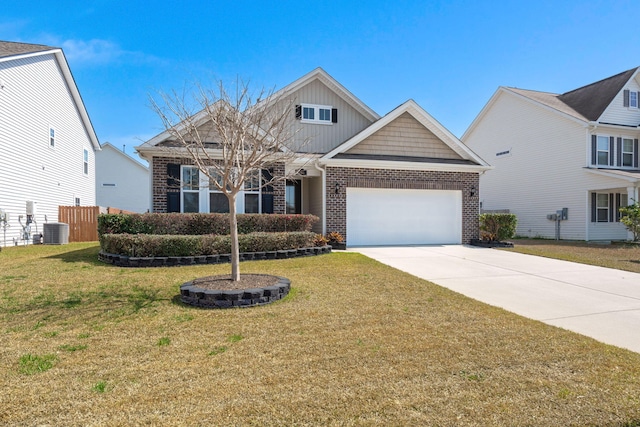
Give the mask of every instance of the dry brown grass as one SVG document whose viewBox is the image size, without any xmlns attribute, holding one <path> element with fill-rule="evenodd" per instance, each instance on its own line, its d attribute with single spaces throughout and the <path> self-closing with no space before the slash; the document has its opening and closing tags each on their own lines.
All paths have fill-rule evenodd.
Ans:
<svg viewBox="0 0 640 427">
<path fill-rule="evenodd" d="M 301 425 L 582 426 L 640 426 L 640 354 L 599 343 L 592 339 L 505 312 L 390 268 L 355 253 L 339 253 L 298 259 L 242 263 L 243 272 L 282 275 L 292 280 L 292 291 L 286 299 L 263 307 L 212 311 L 191 308 L 176 302 L 179 284 L 197 277 L 227 273 L 228 266 L 203 266 L 151 269 L 121 269 L 96 262 L 97 246 L 90 244 L 5 249 L 0 254 L 0 425 Z M 57 355 L 53 368 L 29 375 L 20 372 L 20 358 L 25 355 Z"/>
<path fill-rule="evenodd" d="M 506 250 L 564 260 L 611 268 L 640 273 L 640 245 L 624 243 L 603 244 L 597 243 L 576 242 L 532 239 L 517 239 L 512 241 L 514 242 L 514 248 Z"/>
</svg>

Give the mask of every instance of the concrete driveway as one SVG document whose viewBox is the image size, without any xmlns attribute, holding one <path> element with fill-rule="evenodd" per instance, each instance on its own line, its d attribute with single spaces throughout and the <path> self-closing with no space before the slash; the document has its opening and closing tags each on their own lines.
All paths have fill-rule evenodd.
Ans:
<svg viewBox="0 0 640 427">
<path fill-rule="evenodd" d="M 354 252 L 358 252 L 393 267 L 486 303 L 503 308 L 514 313 L 582 334 L 603 342 L 635 351 L 640 353 L 640 274 L 498 250 L 468 246 L 453 245 L 447 246 L 376 247 L 348 248 Z"/>
</svg>

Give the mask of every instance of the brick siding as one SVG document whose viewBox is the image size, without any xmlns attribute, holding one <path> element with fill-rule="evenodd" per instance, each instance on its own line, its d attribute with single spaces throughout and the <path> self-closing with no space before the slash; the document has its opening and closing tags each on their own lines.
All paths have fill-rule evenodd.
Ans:
<svg viewBox="0 0 640 427">
<path fill-rule="evenodd" d="M 167 164 L 194 165 L 193 160 L 189 158 L 171 157 L 158 157 L 154 156 L 151 163 L 152 165 L 153 212 L 163 213 L 167 212 L 167 191 L 179 191 L 179 189 L 168 189 L 167 184 Z M 274 190 L 274 213 L 285 213 L 285 181 L 279 180 L 273 184 Z M 284 164 L 280 163 L 273 166 L 274 170 L 274 176 L 283 176 L 285 171 Z"/>
<path fill-rule="evenodd" d="M 337 231 L 343 235 L 348 243 L 348 237 L 346 227 L 346 188 L 406 189 L 462 190 L 462 243 L 466 244 L 479 236 L 479 223 L 478 219 L 479 209 L 479 174 L 475 172 L 461 172 L 427 171 L 327 167 L 326 172 L 326 232 Z M 475 187 L 475 194 L 471 196 L 472 187 Z"/>
</svg>

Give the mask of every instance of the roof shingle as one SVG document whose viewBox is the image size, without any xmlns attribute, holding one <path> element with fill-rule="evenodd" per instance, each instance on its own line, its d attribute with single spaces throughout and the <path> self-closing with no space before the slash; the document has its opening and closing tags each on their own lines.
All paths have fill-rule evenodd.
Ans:
<svg viewBox="0 0 640 427">
<path fill-rule="evenodd" d="M 7 57 L 24 54 L 45 51 L 54 49 L 56 48 L 44 45 L 23 43 L 18 42 L 0 41 L 0 57 Z"/>
</svg>

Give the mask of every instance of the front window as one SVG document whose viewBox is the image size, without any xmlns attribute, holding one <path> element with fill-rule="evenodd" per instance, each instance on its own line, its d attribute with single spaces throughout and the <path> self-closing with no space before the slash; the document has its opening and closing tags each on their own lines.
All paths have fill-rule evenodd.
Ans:
<svg viewBox="0 0 640 427">
<path fill-rule="evenodd" d="M 316 108 L 304 106 L 306 107 L 303 107 L 303 117 L 301 117 L 305 120 L 309 120 L 311 121 L 315 120 L 315 109 Z"/>
<path fill-rule="evenodd" d="M 630 91 L 629 94 L 629 107 L 633 108 L 637 108 L 638 106 L 638 96 L 637 98 L 638 92 L 634 91 Z"/>
<path fill-rule="evenodd" d="M 244 213 L 260 213 L 260 201 L 261 179 L 261 174 L 260 170 L 255 170 L 249 173 L 245 179 L 244 188 Z"/>
<path fill-rule="evenodd" d="M 609 165 L 609 154 L 610 150 L 609 145 L 609 136 L 597 136 L 597 165 Z"/>
<path fill-rule="evenodd" d="M 182 168 L 182 180 L 183 212 L 188 213 L 195 213 L 199 212 L 199 183 L 200 177 L 198 168 L 194 167 L 187 167 Z"/>
<path fill-rule="evenodd" d="M 632 139 L 623 138 L 622 143 L 622 155 L 621 153 L 622 161 L 622 166 L 627 167 L 633 167 L 634 149 L 634 143 Z"/>
<path fill-rule="evenodd" d="M 596 194 L 596 218 L 597 222 L 609 222 L 609 194 Z"/>
</svg>

